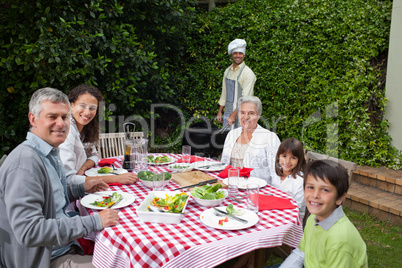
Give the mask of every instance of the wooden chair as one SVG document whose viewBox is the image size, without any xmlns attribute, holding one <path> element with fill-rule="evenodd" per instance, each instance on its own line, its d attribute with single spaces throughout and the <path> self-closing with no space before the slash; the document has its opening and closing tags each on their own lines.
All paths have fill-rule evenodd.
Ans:
<svg viewBox="0 0 402 268">
<path fill-rule="evenodd" d="M 118 133 L 101 133 L 99 139 L 99 143 L 97 147 L 100 159 L 104 158 L 113 157 L 117 156 L 124 155 L 125 147 L 125 134 L 124 132 L 120 132 Z M 132 134 L 132 138 L 135 139 L 139 139 L 143 137 L 143 132 L 135 132 L 133 133 Z"/>
<path fill-rule="evenodd" d="M 323 160 L 327 159 L 338 163 L 344 167 L 347 171 L 348 173 L 349 185 L 351 182 L 352 174 L 355 169 L 356 171 L 357 165 L 357 164 L 352 162 L 340 159 L 335 158 L 329 156 L 309 151 L 307 152 L 306 161 L 308 163 L 317 160 Z M 305 215 L 303 219 L 303 229 L 305 225 L 307 220 L 307 219 L 310 215 L 310 214 L 308 210 L 306 206 L 306 208 Z"/>
</svg>

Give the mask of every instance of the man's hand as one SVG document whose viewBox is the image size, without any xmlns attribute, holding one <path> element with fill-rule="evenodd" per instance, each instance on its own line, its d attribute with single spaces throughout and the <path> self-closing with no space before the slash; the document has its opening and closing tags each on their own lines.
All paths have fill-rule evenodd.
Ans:
<svg viewBox="0 0 402 268">
<path fill-rule="evenodd" d="M 100 191 L 104 191 L 108 189 L 108 185 L 99 178 L 97 177 L 87 177 L 85 181 L 84 187 L 86 192 L 91 193 Z"/>
<path fill-rule="evenodd" d="M 228 119 L 228 125 L 231 126 L 233 125 L 231 124 L 234 124 L 236 120 L 236 113 L 237 115 L 236 109 L 230 116 Z"/>
<path fill-rule="evenodd" d="M 118 223 L 119 219 L 118 212 L 117 210 L 110 209 L 106 209 L 100 212 L 99 211 L 100 218 L 101 216 L 102 226 L 103 228 L 116 225 Z"/>
<path fill-rule="evenodd" d="M 222 123 L 223 122 L 222 117 L 222 113 L 223 112 L 219 111 L 216 118 L 219 123 Z"/>
</svg>

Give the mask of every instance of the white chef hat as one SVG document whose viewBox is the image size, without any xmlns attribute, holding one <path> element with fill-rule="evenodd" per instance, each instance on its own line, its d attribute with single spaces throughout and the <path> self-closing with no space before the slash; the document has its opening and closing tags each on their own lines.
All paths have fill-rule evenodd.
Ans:
<svg viewBox="0 0 402 268">
<path fill-rule="evenodd" d="M 234 39 L 228 46 L 228 53 L 229 55 L 235 52 L 243 52 L 241 53 L 245 54 L 245 50 L 246 46 L 247 45 L 245 40 L 241 39 Z"/>
</svg>

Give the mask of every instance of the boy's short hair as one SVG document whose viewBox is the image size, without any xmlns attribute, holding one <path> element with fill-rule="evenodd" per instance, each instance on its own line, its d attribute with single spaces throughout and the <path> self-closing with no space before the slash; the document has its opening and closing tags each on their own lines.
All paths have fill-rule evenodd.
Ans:
<svg viewBox="0 0 402 268">
<path fill-rule="evenodd" d="M 324 180 L 325 177 L 337 190 L 337 198 L 341 197 L 348 191 L 349 187 L 349 178 L 348 174 L 346 170 L 343 166 L 338 163 L 331 160 L 316 160 L 309 163 L 306 168 L 304 174 L 304 189 L 306 182 L 307 178 L 310 174 L 312 176 L 317 180 L 319 179 Z"/>
</svg>

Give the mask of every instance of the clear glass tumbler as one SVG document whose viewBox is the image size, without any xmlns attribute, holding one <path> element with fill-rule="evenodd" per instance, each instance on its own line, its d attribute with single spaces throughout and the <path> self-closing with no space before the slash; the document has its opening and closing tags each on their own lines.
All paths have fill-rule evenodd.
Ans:
<svg viewBox="0 0 402 268">
<path fill-rule="evenodd" d="M 239 169 L 235 168 L 231 168 L 229 169 L 228 170 L 228 197 L 235 200 L 238 194 L 238 187 L 239 173 Z"/>
</svg>

